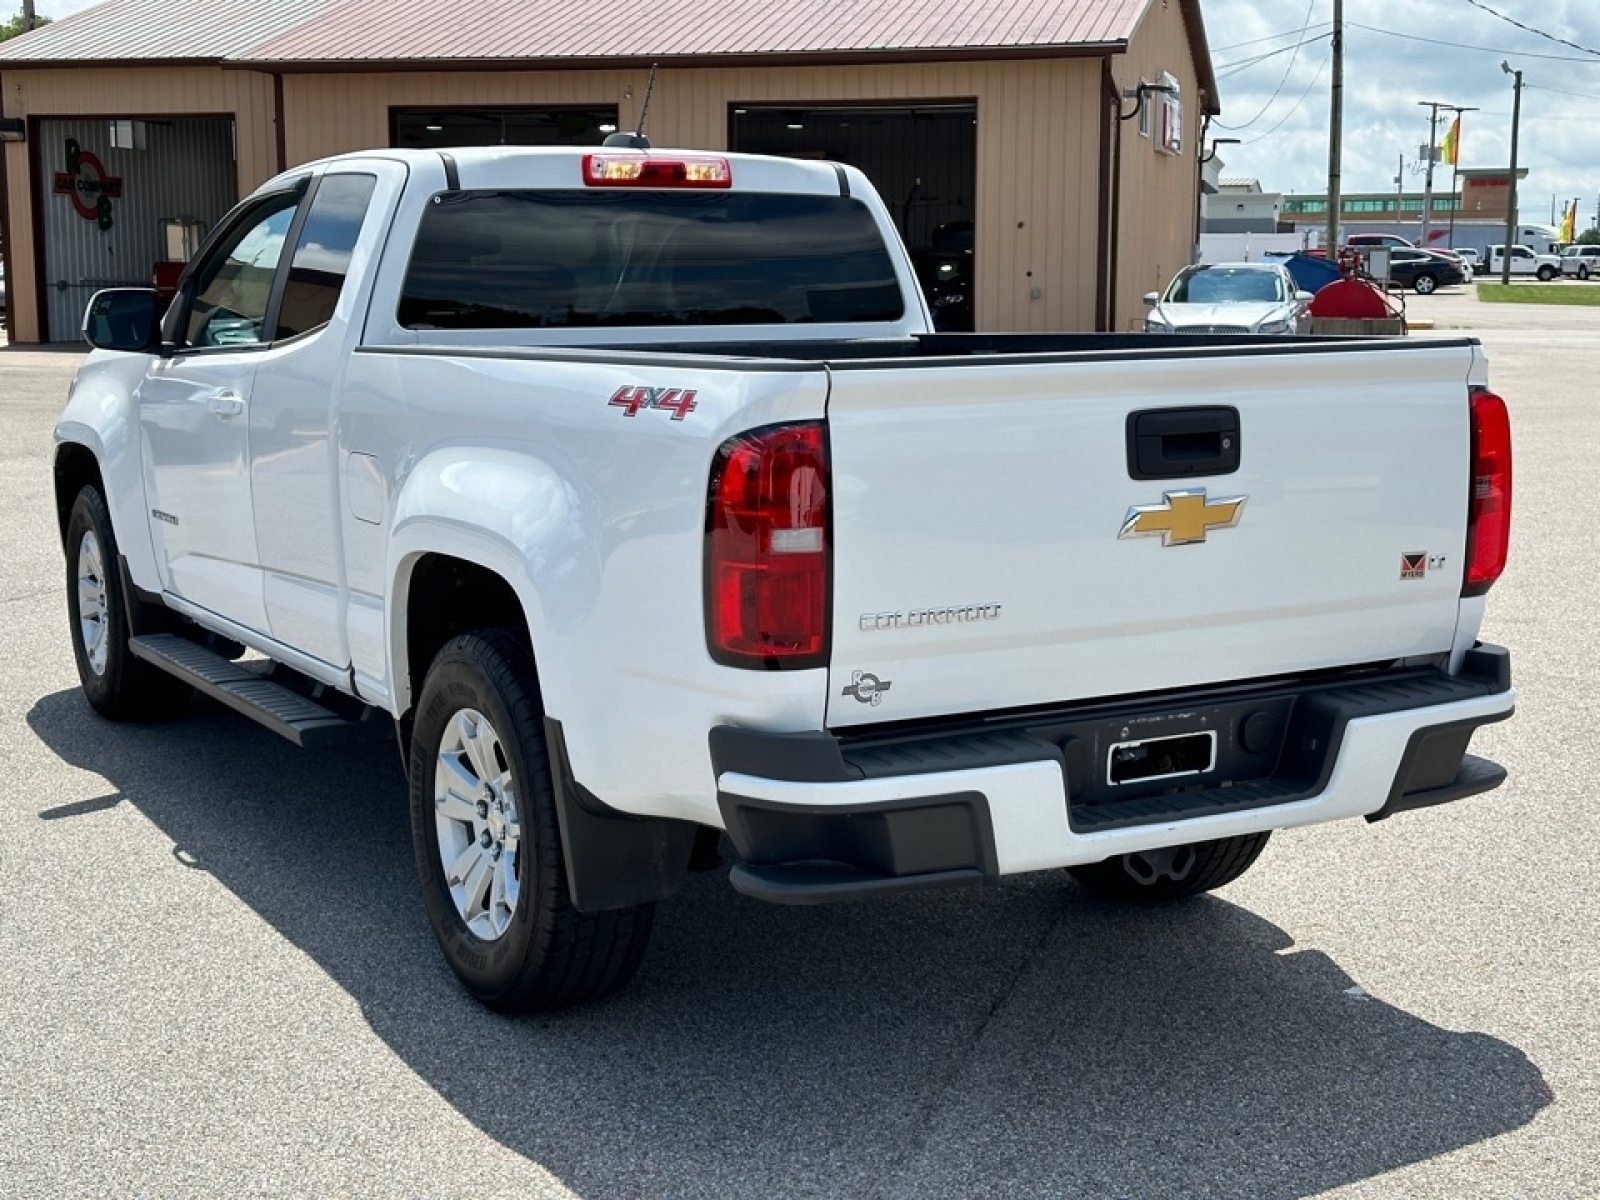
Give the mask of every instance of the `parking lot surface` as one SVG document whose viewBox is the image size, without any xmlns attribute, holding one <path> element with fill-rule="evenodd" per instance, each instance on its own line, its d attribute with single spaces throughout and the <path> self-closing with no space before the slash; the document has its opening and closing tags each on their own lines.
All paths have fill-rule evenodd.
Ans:
<svg viewBox="0 0 1600 1200">
<path fill-rule="evenodd" d="M 1596 310 L 1519 308 L 1476 317 L 1517 437 L 1515 528 L 1509 572 L 1491 595 L 1485 637 L 1512 647 L 1520 712 L 1473 743 L 1511 771 L 1500 791 L 1441 809 L 1278 834 L 1252 872 L 1223 892 L 1175 907 L 1136 912 L 1091 901 L 1058 872 L 989 887 L 822 908 L 768 907 L 734 893 L 724 871 L 699 876 L 662 908 L 644 970 L 621 996 L 574 1012 L 512 1021 L 466 999 L 437 955 L 416 897 L 398 757 L 390 747 L 304 752 L 209 703 L 174 723 L 115 727 L 93 716 L 75 687 L 50 489 L 50 431 L 78 356 L 66 351 L 0 349 L 0 758 L 8 781 L 0 811 L 0 1196 L 189 1196 L 825 1197 L 1350 1198 L 1578 1200 L 1600 1196 L 1600 888 L 1596 884 L 1600 627 L 1592 618 L 1600 567 Z M 1489 307 L 1445 292 L 1426 302 L 1442 314 Z"/>
</svg>

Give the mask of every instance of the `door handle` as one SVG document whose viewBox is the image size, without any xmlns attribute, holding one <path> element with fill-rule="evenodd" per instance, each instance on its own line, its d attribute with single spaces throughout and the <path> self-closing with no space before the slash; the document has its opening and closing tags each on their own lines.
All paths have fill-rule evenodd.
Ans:
<svg viewBox="0 0 1600 1200">
<path fill-rule="evenodd" d="M 239 415 L 244 409 L 244 400 L 239 394 L 231 390 L 220 390 L 209 395 L 207 403 L 209 411 L 222 418 L 228 418 Z"/>
</svg>

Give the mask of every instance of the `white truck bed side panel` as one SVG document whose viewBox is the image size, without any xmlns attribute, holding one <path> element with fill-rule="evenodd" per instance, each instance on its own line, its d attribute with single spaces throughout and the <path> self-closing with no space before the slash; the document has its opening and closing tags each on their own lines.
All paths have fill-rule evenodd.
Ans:
<svg viewBox="0 0 1600 1200">
<path fill-rule="evenodd" d="M 614 807 L 719 824 L 707 739 L 709 728 L 726 722 L 775 730 L 820 729 L 827 672 L 742 671 L 714 664 L 706 650 L 703 587 L 706 487 L 714 453 L 726 437 L 754 426 L 822 417 L 827 378 L 823 369 L 715 369 L 677 357 L 580 362 L 535 356 L 370 352 L 356 355 L 342 415 L 344 451 L 371 456 L 391 490 L 388 524 L 346 521 L 357 590 L 372 588 L 372 563 L 382 547 L 389 600 L 384 662 L 371 661 L 371 645 L 353 640 L 357 672 L 388 690 L 396 713 L 411 704 L 403 609 L 409 572 L 423 553 L 451 554 L 497 571 L 517 590 L 530 625 L 547 714 L 562 722 L 576 779 Z M 608 401 L 623 386 L 673 387 L 695 391 L 695 409 L 679 422 L 663 411 L 642 410 L 632 418 Z"/>
</svg>

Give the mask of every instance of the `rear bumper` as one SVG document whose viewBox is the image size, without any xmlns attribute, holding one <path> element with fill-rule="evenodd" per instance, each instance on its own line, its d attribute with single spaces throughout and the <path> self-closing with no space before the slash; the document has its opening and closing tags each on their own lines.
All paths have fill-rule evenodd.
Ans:
<svg viewBox="0 0 1600 1200">
<path fill-rule="evenodd" d="M 767 734 L 725 727 L 712 731 L 711 746 L 723 822 L 742 860 L 731 877 L 741 892 L 772 901 L 810 903 L 886 891 L 974 882 L 997 876 L 1097 862 L 1121 854 L 1359 816 L 1375 821 L 1408 809 L 1445 803 L 1495 788 L 1506 777 L 1503 768 L 1465 753 L 1474 729 L 1510 717 L 1515 707 L 1507 653 L 1496 646 L 1470 650 L 1461 675 L 1411 669 L 1326 682 L 1201 693 L 887 734 Z M 1212 768 L 1182 777 L 1124 786 L 1111 784 L 1103 768 L 1113 741 L 1213 731 L 1219 750 Z"/>
</svg>

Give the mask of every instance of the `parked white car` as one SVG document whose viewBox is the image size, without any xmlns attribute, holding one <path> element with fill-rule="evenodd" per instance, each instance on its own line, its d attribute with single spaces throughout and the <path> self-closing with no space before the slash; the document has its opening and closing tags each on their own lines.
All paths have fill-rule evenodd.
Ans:
<svg viewBox="0 0 1600 1200">
<path fill-rule="evenodd" d="M 1243 262 L 1188 266 L 1177 274 L 1163 294 L 1149 292 L 1143 299 L 1151 308 L 1145 323 L 1146 332 L 1291 334 L 1309 332 L 1311 293 L 1300 291 L 1287 269 L 1278 263 Z"/>
<path fill-rule="evenodd" d="M 1516 276 L 1533 276 L 1544 282 L 1552 281 L 1563 273 L 1562 259 L 1558 255 L 1537 253 L 1527 246 L 1518 245 L 1512 247 L 1510 259 L 1510 274 Z M 1488 263 L 1487 274 L 1494 276 L 1502 273 L 1503 246 L 1491 244 L 1488 248 Z"/>
<path fill-rule="evenodd" d="M 1563 276 L 1569 276 L 1584 280 L 1600 275 L 1600 245 L 1571 245 L 1564 249 L 1560 257 L 1561 272 Z"/>
</svg>

